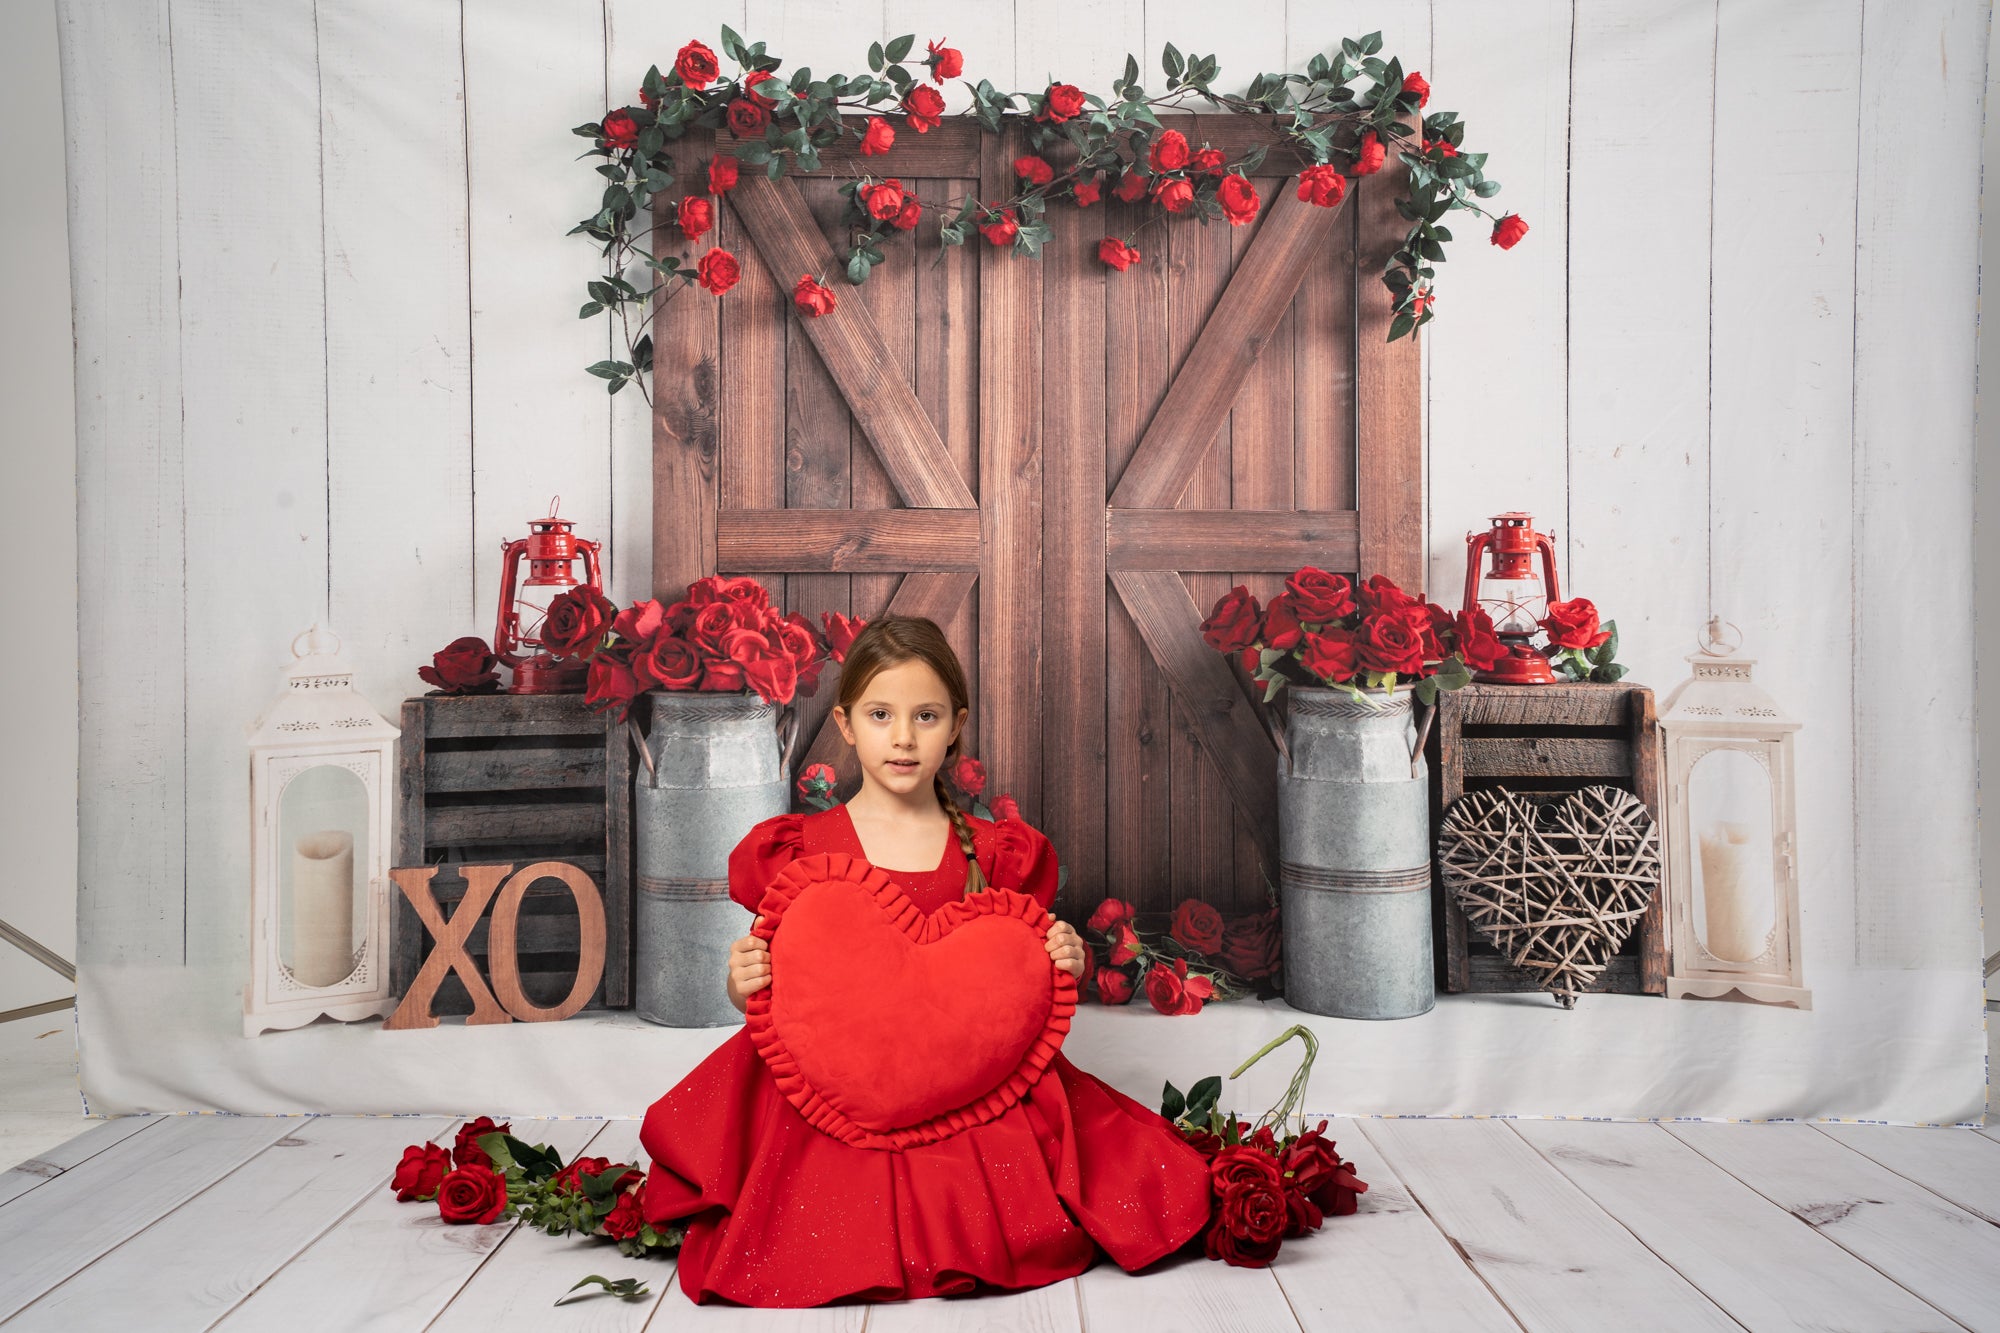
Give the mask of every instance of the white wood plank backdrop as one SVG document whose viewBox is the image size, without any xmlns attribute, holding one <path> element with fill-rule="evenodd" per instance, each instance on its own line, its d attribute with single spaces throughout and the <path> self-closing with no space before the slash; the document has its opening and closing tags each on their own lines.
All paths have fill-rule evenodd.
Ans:
<svg viewBox="0 0 2000 1333">
<path fill-rule="evenodd" d="M 1131 49 L 1153 70 L 1161 42 L 1218 54 L 1231 86 L 1372 28 L 1460 114 L 1531 233 L 1509 253 L 1462 225 L 1427 341 L 1427 534 L 1433 595 L 1455 601 L 1466 531 L 1500 508 L 1528 508 L 1557 532 L 1567 586 L 1618 619 L 1633 675 L 1665 694 L 1711 613 L 1739 625 L 1770 689 L 1798 714 L 1807 976 L 1856 969 L 1973 969 L 1979 956 L 1971 656 L 1973 407 L 1980 147 L 1989 1 L 1737 0 L 1390 0 L 1338 13 L 1303 1 L 1017 0 L 1011 5 L 910 0 L 709 0 L 665 6 L 629 0 L 278 0 L 254 7 L 214 0 L 61 1 L 76 332 L 82 610 L 81 945 L 83 965 L 231 966 L 248 951 L 245 724 L 273 690 L 291 635 L 322 614 L 346 637 L 368 697 L 392 715 L 430 649 L 462 633 L 488 634 L 501 542 L 556 495 L 586 533 L 608 540 L 613 595 L 629 599 L 649 586 L 649 440 L 636 394 L 609 400 L 580 367 L 606 353 L 604 325 L 572 318 L 595 256 L 566 231 L 596 193 L 568 127 L 632 98 L 643 69 L 725 22 L 795 63 L 856 68 L 874 35 L 946 36 L 997 84 L 1036 87 L 1049 75 L 1105 90 Z"/>
</svg>

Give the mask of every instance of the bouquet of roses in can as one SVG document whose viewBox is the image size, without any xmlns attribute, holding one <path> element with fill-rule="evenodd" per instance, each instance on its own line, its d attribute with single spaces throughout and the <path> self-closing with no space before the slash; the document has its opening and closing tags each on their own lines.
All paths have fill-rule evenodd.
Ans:
<svg viewBox="0 0 2000 1333">
<path fill-rule="evenodd" d="M 685 597 L 666 606 L 651 598 L 622 610 L 594 589 L 580 586 L 551 600 L 542 636 L 553 654 L 580 658 L 590 664 L 585 701 L 595 709 L 615 709 L 623 721 L 637 695 L 647 690 L 753 691 L 768 703 L 788 704 L 799 694 L 811 695 L 836 644 L 842 653 L 853 636 L 838 627 L 846 619 L 826 612 L 819 627 L 801 612 L 782 613 L 772 605 L 768 590 L 752 577 L 707 576 L 690 584 Z"/>
<path fill-rule="evenodd" d="M 1245 672 L 1264 685 L 1267 703 L 1288 683 L 1337 687 L 1359 696 L 1362 687 L 1394 690 L 1399 682 L 1413 682 L 1417 701 L 1432 705 L 1439 691 L 1458 689 L 1471 682 L 1473 671 L 1491 669 L 1505 652 L 1488 613 L 1480 608 L 1454 613 L 1405 591 L 1380 573 L 1357 585 L 1344 576 L 1305 566 L 1288 577 L 1284 590 L 1261 607 L 1245 585 L 1237 585 L 1215 603 L 1201 630 L 1206 643 L 1239 661 Z"/>
<path fill-rule="evenodd" d="M 613 1163 L 602 1157 L 579 1157 L 565 1165 L 557 1151 L 545 1145 L 530 1145 L 512 1135 L 510 1123 L 482 1116 L 460 1125 L 450 1151 L 433 1141 L 406 1147 L 389 1185 L 399 1201 L 436 1201 L 443 1222 L 487 1224 L 514 1217 L 550 1234 L 600 1235 L 616 1241 L 622 1253 L 633 1256 L 677 1248 L 684 1234 L 680 1228 L 657 1230 L 643 1220 L 637 1193 L 644 1174 L 636 1165 Z"/>
<path fill-rule="evenodd" d="M 1201 1238 L 1204 1254 L 1235 1266 L 1268 1267 L 1284 1241 L 1317 1231 L 1326 1217 L 1357 1213 L 1359 1195 L 1369 1189 L 1325 1136 L 1326 1119 L 1305 1130 L 1301 1106 L 1318 1043 L 1308 1027 L 1294 1025 L 1232 1071 L 1233 1079 L 1294 1035 L 1303 1041 L 1307 1051 L 1283 1098 L 1253 1125 L 1217 1109 L 1222 1081 L 1218 1075 L 1200 1079 L 1185 1093 L 1166 1082 L 1160 1113 L 1210 1162 L 1212 1195 L 1211 1219 Z M 1289 1131 L 1293 1114 L 1300 1114 L 1298 1133 Z"/>
<path fill-rule="evenodd" d="M 1230 1000 L 1255 991 L 1260 999 L 1278 994 L 1281 954 L 1277 907 L 1227 921 L 1213 905 L 1192 899 L 1180 903 L 1163 931 L 1142 931 L 1136 907 L 1126 900 L 1108 896 L 1096 907 L 1085 926 L 1091 944 L 1078 987 L 1106 1004 L 1124 1004 L 1142 992 L 1157 1011 L 1167 1015 L 1197 1014 L 1208 1000 Z"/>
</svg>

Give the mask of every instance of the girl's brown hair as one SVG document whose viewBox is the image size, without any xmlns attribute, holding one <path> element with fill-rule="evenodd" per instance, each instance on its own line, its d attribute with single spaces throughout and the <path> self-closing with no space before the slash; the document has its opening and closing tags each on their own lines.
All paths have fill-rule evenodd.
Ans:
<svg viewBox="0 0 2000 1333">
<path fill-rule="evenodd" d="M 929 618 L 886 614 L 869 621 L 845 651 L 837 703 L 850 718 L 869 681 L 881 670 L 917 659 L 931 667 L 946 686 L 953 721 L 961 709 L 969 709 L 969 693 L 962 665 L 940 628 Z M 968 866 L 965 892 L 983 892 L 987 882 L 977 863 L 971 826 L 947 789 L 941 769 L 934 777 L 937 798 L 953 825 Z M 947 762 L 960 752 L 960 737 L 955 737 L 946 751 Z"/>
</svg>

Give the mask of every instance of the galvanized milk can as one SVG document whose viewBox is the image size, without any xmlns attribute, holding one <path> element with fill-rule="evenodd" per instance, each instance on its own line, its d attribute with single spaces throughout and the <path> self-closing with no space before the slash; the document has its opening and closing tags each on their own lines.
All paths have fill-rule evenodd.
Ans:
<svg viewBox="0 0 2000 1333">
<path fill-rule="evenodd" d="M 1428 1012 L 1434 1005 L 1428 780 L 1407 687 L 1391 698 L 1383 691 L 1364 690 L 1359 701 L 1344 690 L 1290 685 L 1284 752 L 1278 759 L 1281 910 L 1285 999 L 1296 1009 L 1329 1016 L 1369 1019 L 1403 1018 Z"/>
<path fill-rule="evenodd" d="M 634 780 L 633 816 L 637 840 L 634 982 L 634 1009 L 645 1020 L 674 1027 L 716 1026 L 742 1021 L 725 991 L 729 945 L 748 932 L 753 917 L 728 897 L 728 854 L 756 823 L 789 810 L 787 768 L 795 714 L 785 709 L 786 735 L 781 742 L 777 729 L 778 707 L 750 693 L 650 690 L 651 722 Z"/>
</svg>

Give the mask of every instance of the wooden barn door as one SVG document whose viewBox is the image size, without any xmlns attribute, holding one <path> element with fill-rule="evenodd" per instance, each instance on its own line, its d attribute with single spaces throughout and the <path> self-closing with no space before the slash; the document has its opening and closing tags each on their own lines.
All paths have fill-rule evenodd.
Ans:
<svg viewBox="0 0 2000 1333">
<path fill-rule="evenodd" d="M 1367 182 L 1357 206 L 1329 211 L 1297 202 L 1284 175 L 1301 164 L 1275 151 L 1256 183 L 1265 208 L 1251 227 L 1170 219 L 1136 231 L 1142 263 L 1119 275 L 1096 260 L 1097 240 L 1141 228 L 1139 206 L 1055 207 L 1057 233 L 1037 263 L 974 241 L 940 253 L 933 210 L 859 289 L 833 279 L 843 200 L 833 179 L 744 177 L 727 198 L 717 241 L 743 260 L 744 281 L 719 302 L 696 289 L 666 303 L 655 341 L 655 585 L 665 598 L 707 572 L 758 574 L 792 610 L 925 614 L 943 626 L 972 676 L 975 707 L 967 744 L 1056 846 L 1070 872 L 1062 909 L 1073 916 L 1113 892 L 1154 911 L 1196 895 L 1226 909 L 1257 909 L 1276 876 L 1275 751 L 1259 706 L 1234 667 L 1200 640 L 1199 623 L 1216 597 L 1240 581 L 1267 598 L 1298 565 L 1390 574 L 1411 589 L 1422 584 L 1418 366 L 1415 342 L 1385 343 L 1386 299 L 1376 275 L 1400 233 L 1389 173 Z M 829 165 L 835 174 L 895 175 L 927 200 L 1006 196 L 1025 138 L 950 122 L 924 137 L 903 130 L 889 156 Z M 831 719 L 832 684 L 799 705 L 813 760 L 851 769 Z M 1260 132 L 1232 117 L 1183 117 L 1184 133 L 1234 154 Z M 788 292 L 804 272 L 828 278 L 840 308 L 816 321 L 792 313 Z"/>
</svg>

